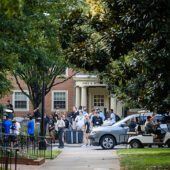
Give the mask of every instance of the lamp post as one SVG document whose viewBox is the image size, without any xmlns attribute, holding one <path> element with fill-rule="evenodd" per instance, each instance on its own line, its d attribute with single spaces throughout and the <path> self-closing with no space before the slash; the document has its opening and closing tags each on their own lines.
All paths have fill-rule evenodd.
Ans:
<svg viewBox="0 0 170 170">
<path fill-rule="evenodd" d="M 41 132 L 40 130 L 41 134 L 40 132 L 41 139 L 39 143 L 39 149 L 41 150 L 45 150 L 46 148 L 46 143 L 44 137 L 44 118 L 45 104 L 45 87 L 44 76 L 44 72 L 43 75 L 43 80 L 42 95 L 42 111 L 41 124 L 40 123 Z"/>
</svg>

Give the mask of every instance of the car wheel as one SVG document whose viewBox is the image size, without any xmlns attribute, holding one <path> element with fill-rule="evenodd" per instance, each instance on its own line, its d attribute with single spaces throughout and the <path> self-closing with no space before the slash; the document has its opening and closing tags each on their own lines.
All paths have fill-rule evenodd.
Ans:
<svg viewBox="0 0 170 170">
<path fill-rule="evenodd" d="M 133 140 L 130 142 L 130 146 L 133 148 L 142 148 L 143 145 L 137 140 Z"/>
<path fill-rule="evenodd" d="M 168 147 L 169 149 L 170 147 L 170 139 L 167 143 Z"/>
<path fill-rule="evenodd" d="M 114 137 L 113 137 L 110 135 L 105 135 L 107 136 L 103 136 L 101 140 L 101 145 L 103 149 L 112 149 L 115 145 L 116 142 L 115 141 Z"/>
</svg>

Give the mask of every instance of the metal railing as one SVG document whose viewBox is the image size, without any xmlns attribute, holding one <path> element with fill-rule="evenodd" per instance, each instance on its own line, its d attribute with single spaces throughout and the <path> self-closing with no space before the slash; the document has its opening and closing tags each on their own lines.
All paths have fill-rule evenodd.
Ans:
<svg viewBox="0 0 170 170">
<path fill-rule="evenodd" d="M 45 158 L 52 159 L 52 153 L 53 147 L 52 142 L 52 138 L 47 136 L 35 136 L 21 135 L 7 134 L 1 133 L 0 135 L 0 139 L 1 145 L 5 148 L 10 147 L 18 150 L 19 157 L 23 157 L 35 159 L 40 158 Z"/>
<path fill-rule="evenodd" d="M 0 147 L 0 169 L 3 170 L 17 170 L 17 163 L 18 157 L 17 155 L 18 149 L 9 148 L 7 147 L 3 148 L 5 147 Z"/>
</svg>

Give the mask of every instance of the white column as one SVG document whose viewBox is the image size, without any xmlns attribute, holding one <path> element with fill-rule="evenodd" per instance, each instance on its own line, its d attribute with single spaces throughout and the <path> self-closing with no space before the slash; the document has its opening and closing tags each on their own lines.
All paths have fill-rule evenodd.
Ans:
<svg viewBox="0 0 170 170">
<path fill-rule="evenodd" d="M 76 107 L 79 108 L 80 104 L 80 87 L 76 87 Z"/>
<path fill-rule="evenodd" d="M 87 87 L 82 87 L 81 90 L 81 106 L 86 106 L 87 108 Z"/>
<path fill-rule="evenodd" d="M 111 97 L 111 109 L 113 109 L 114 113 L 118 114 L 117 113 L 117 102 L 116 97 Z"/>
</svg>

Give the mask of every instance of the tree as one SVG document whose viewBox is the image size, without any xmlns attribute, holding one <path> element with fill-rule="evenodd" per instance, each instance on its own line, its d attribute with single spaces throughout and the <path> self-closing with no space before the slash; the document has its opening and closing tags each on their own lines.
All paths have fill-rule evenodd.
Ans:
<svg viewBox="0 0 170 170">
<path fill-rule="evenodd" d="M 61 23 L 60 36 L 61 37 L 60 42 L 67 60 L 79 67 L 84 68 L 89 71 L 96 69 L 103 75 L 106 81 L 110 83 L 111 88 L 119 98 L 134 106 L 142 107 L 161 113 L 169 112 L 170 108 L 170 78 L 169 65 L 170 61 L 169 50 L 169 26 L 170 24 L 168 2 L 167 0 L 158 1 L 158 0 L 137 1 L 125 0 L 101 0 L 102 5 L 99 6 L 104 9 L 94 15 L 90 14 L 84 14 L 80 9 L 74 10 L 68 15 L 64 15 Z"/>
<path fill-rule="evenodd" d="M 60 45 L 58 41 L 58 30 L 60 15 L 63 12 L 68 12 L 70 8 L 72 8 L 77 5 L 76 1 L 60 1 L 56 0 L 52 1 L 25 0 L 22 12 L 22 15 L 8 17 L 7 15 L 1 15 L 0 17 L 3 22 L 1 24 L 1 33 L 3 41 L 7 44 L 6 50 L 2 49 L 5 56 L 12 55 L 16 57 L 15 65 L 15 69 L 12 69 L 11 72 L 12 76 L 14 76 L 17 83 L 22 92 L 29 98 L 34 108 L 38 107 L 41 102 L 42 92 L 42 85 L 45 81 L 45 95 L 49 92 L 52 87 L 67 80 L 71 78 L 75 73 L 71 76 L 67 78 L 62 76 L 63 72 L 68 66 L 63 57 L 61 53 L 61 49 Z M 25 83 L 28 89 L 29 93 L 26 93 L 20 82 L 22 81 Z M 59 75 L 61 79 L 58 81 L 56 81 Z"/>
</svg>

